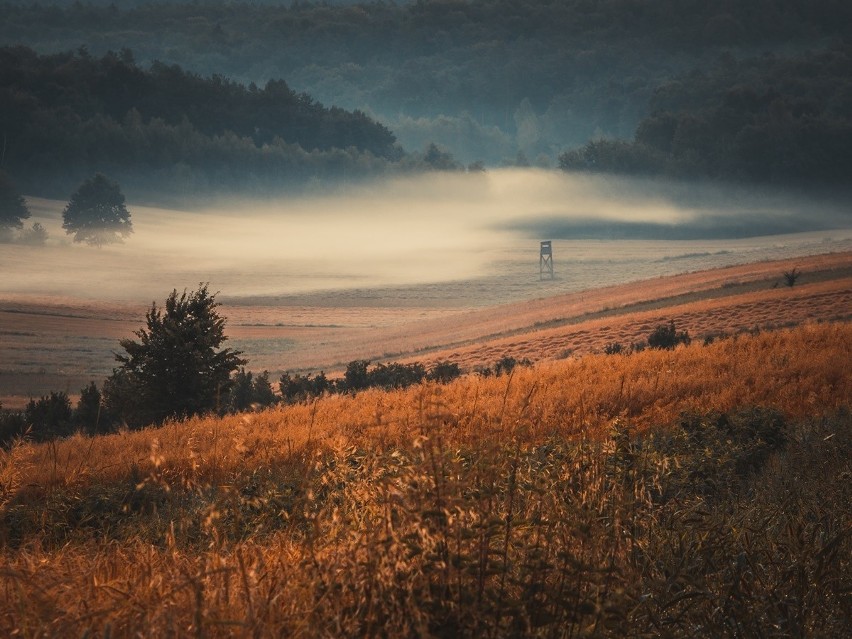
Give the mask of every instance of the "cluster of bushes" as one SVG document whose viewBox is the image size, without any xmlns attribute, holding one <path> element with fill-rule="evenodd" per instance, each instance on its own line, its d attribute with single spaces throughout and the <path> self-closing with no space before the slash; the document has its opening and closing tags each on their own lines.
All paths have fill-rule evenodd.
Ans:
<svg viewBox="0 0 852 639">
<path fill-rule="evenodd" d="M 354 360 L 349 363 L 342 378 L 336 379 L 328 379 L 324 372 L 303 375 L 286 372 L 279 378 L 279 396 L 274 396 L 267 402 L 258 401 L 257 405 L 264 406 L 280 401 L 289 404 L 304 401 L 330 393 L 334 394 L 353 393 L 371 388 L 379 388 L 387 390 L 406 388 L 427 381 L 442 383 L 448 383 L 461 375 L 461 370 L 457 363 L 441 361 L 436 363 L 429 369 L 419 362 L 408 364 L 393 362 L 385 364 L 379 363 L 372 366 L 368 360 Z"/>
<path fill-rule="evenodd" d="M 30 402 L 23 412 L 0 411 L 0 445 L 8 445 L 14 438 L 26 435 L 40 441 L 69 435 L 74 432 L 99 433 L 108 432 L 120 425 L 140 427 L 170 418 L 179 418 L 204 413 L 234 413 L 273 406 L 279 403 L 292 404 L 329 394 L 353 393 L 373 388 L 388 390 L 404 388 L 429 381 L 445 385 L 463 373 L 456 362 L 438 361 L 428 369 L 420 362 L 405 364 L 396 362 L 371 364 L 367 359 L 350 361 L 340 379 L 329 379 L 324 372 L 303 374 L 286 372 L 279 378 L 276 392 L 267 370 L 257 374 L 247 371 L 240 352 L 227 349 L 215 352 L 214 348 L 226 339 L 222 331 L 224 323 L 214 310 L 218 304 L 204 285 L 198 291 L 178 296 L 175 290 L 167 300 L 165 314 L 154 305 L 148 315 L 148 328 L 136 332 L 143 341 L 121 340 L 128 355 L 116 355 L 122 365 L 105 381 L 103 396 L 93 381 L 82 390 L 76 409 L 72 409 L 68 395 L 60 391 Z M 191 342 L 201 317 L 219 336 L 206 346 L 195 342 L 196 358 L 220 364 L 210 379 L 172 361 L 179 343 Z M 673 320 L 657 327 L 648 337 L 647 346 L 658 349 L 673 349 L 679 344 L 690 344 L 688 331 L 678 331 Z M 531 360 L 505 355 L 491 366 L 478 368 L 474 372 L 483 377 L 508 375 L 518 366 L 532 366 Z M 646 345 L 640 343 L 625 347 L 619 342 L 606 345 L 604 350 L 608 355 L 642 350 Z M 184 371 L 181 379 L 169 379 L 166 371 Z M 180 318 L 195 317 L 188 327 Z"/>
<path fill-rule="evenodd" d="M 686 345 L 690 344 L 692 340 L 687 330 L 678 331 L 673 319 L 666 324 L 659 324 L 649 335 L 646 342 L 641 341 L 626 345 L 620 342 L 609 342 L 604 347 L 604 353 L 612 355 L 619 354 L 625 354 L 642 351 L 647 347 L 660 350 L 672 350 L 681 344 Z"/>
<path fill-rule="evenodd" d="M 103 410 L 100 392 L 93 381 L 80 391 L 80 398 L 74 408 L 67 393 L 51 391 L 49 394 L 38 399 L 31 399 L 23 411 L 3 410 L 0 404 L 0 446 L 8 446 L 14 439 L 26 436 L 36 441 L 45 441 L 69 435 L 78 431 L 93 434 L 108 432 L 113 428 L 112 420 Z"/>
<path fill-rule="evenodd" d="M 491 366 L 481 367 L 476 369 L 477 374 L 484 377 L 508 375 L 518 366 L 528 367 L 532 366 L 533 362 L 527 358 L 518 359 L 514 357 L 506 355 L 496 362 Z"/>
<path fill-rule="evenodd" d="M 229 379 L 227 385 L 221 385 L 215 403 L 203 410 L 178 413 L 164 416 L 186 416 L 200 412 L 235 413 L 273 406 L 279 403 L 291 404 L 309 400 L 327 394 L 351 394 L 371 388 L 388 390 L 405 388 L 426 381 L 445 384 L 459 377 L 463 371 L 456 362 L 440 361 L 428 368 L 418 362 L 406 364 L 396 362 L 372 364 L 367 360 L 354 360 L 348 364 L 343 377 L 330 380 L 324 372 L 303 374 L 285 372 L 279 379 L 276 392 L 267 370 L 256 374 L 241 367 Z M 123 387 L 128 381 L 123 374 L 114 375 L 107 381 L 105 390 L 107 397 L 103 398 L 94 381 L 82 390 L 77 406 L 73 409 L 68 394 L 64 392 L 53 392 L 37 400 L 31 400 L 24 411 L 0 411 L 0 446 L 7 446 L 15 437 L 25 436 L 40 441 L 66 436 L 78 431 L 90 434 L 110 432 L 121 425 L 140 426 L 146 422 L 129 422 L 121 412 L 126 408 L 118 399 L 134 391 Z M 529 360 L 518 361 L 505 356 L 492 367 L 476 371 L 485 376 L 509 373 L 516 365 L 532 365 Z"/>
</svg>

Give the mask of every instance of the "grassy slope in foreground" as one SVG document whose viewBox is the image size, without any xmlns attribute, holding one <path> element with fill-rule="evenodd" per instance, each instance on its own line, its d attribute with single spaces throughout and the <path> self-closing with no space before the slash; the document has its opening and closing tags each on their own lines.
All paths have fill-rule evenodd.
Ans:
<svg viewBox="0 0 852 639">
<path fill-rule="evenodd" d="M 418 634 L 518 636 L 567 631 L 593 636 L 735 636 L 772 630 L 772 636 L 835 635 L 849 627 L 852 557 L 849 399 L 852 395 L 852 324 L 811 325 L 662 352 L 648 351 L 628 356 L 593 356 L 544 364 L 499 378 L 467 377 L 447 386 L 324 398 L 313 404 L 221 419 L 197 419 L 149 430 L 89 439 L 76 437 L 50 445 L 23 444 L 0 456 L 2 555 L 0 629 L 25 635 L 144 634 L 357 636 Z"/>
</svg>

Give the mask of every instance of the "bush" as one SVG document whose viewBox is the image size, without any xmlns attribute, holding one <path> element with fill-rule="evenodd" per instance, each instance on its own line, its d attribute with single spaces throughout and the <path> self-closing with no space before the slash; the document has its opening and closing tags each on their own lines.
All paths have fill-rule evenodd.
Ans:
<svg viewBox="0 0 852 639">
<path fill-rule="evenodd" d="M 37 400 L 30 400 L 24 411 L 24 419 L 27 425 L 32 427 L 32 435 L 36 440 L 43 441 L 71 434 L 73 431 L 71 402 L 67 394 L 63 392 L 57 392 L 51 391 L 48 396 L 44 396 Z"/>
<path fill-rule="evenodd" d="M 24 436 L 27 430 L 27 425 L 22 412 L 6 410 L 2 408 L 2 404 L 0 404 L 0 446 L 7 447 L 17 438 Z"/>
<path fill-rule="evenodd" d="M 429 381 L 434 381 L 443 384 L 445 384 L 457 378 L 461 375 L 459 364 L 445 361 L 441 361 L 435 363 L 426 376 Z"/>
<path fill-rule="evenodd" d="M 109 421 L 103 413 L 102 415 L 101 394 L 94 381 L 81 390 L 79 399 L 73 416 L 74 422 L 87 432 L 94 433 L 106 432 L 108 429 Z"/>
<path fill-rule="evenodd" d="M 232 376 L 232 384 L 227 403 L 227 411 L 232 412 L 239 412 L 255 408 L 267 407 L 277 403 L 278 399 L 273 390 L 269 378 L 269 372 L 265 370 L 256 376 L 242 368 Z"/>
<path fill-rule="evenodd" d="M 619 342 L 609 342 L 604 347 L 604 353 L 609 355 L 620 354 L 626 352 L 625 346 Z"/>
<path fill-rule="evenodd" d="M 323 371 L 316 376 L 285 373 L 279 378 L 279 390 L 282 401 L 290 404 L 320 396 L 333 389 L 333 385 L 326 377 Z"/>
<path fill-rule="evenodd" d="M 657 349 L 673 349 L 679 344 L 683 344 L 687 345 L 692 341 L 687 331 L 677 332 L 674 320 L 670 320 L 669 324 L 662 324 L 656 327 L 652 333 L 648 336 L 648 346 Z"/>
<path fill-rule="evenodd" d="M 421 383 L 426 376 L 426 372 L 423 366 L 418 363 L 408 364 L 390 363 L 388 364 L 378 364 L 372 370 L 368 372 L 367 380 L 370 387 L 376 387 L 388 390 L 393 389 L 405 388 L 409 386 Z"/>
</svg>

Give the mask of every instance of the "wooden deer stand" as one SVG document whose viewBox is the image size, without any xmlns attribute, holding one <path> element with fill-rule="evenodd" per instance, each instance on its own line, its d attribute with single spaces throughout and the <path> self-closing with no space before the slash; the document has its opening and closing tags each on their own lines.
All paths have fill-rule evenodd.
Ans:
<svg viewBox="0 0 852 639">
<path fill-rule="evenodd" d="M 554 271 L 552 250 L 551 241 L 541 241 L 540 252 L 540 280 L 544 280 L 546 273 L 549 279 L 554 279 Z"/>
</svg>

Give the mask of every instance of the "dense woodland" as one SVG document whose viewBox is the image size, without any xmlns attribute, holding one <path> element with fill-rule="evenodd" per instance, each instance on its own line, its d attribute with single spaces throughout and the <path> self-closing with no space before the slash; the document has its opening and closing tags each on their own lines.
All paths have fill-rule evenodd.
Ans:
<svg viewBox="0 0 852 639">
<path fill-rule="evenodd" d="M 389 127 L 406 150 L 423 151 L 432 141 L 444 146 L 465 164 L 482 159 L 488 165 L 533 163 L 554 166 L 560 154 L 598 139 L 633 139 L 640 123 L 660 109 L 673 109 L 672 98 L 689 117 L 712 120 L 712 105 L 685 104 L 682 96 L 733 89 L 749 74 L 762 76 L 755 91 L 779 92 L 791 101 L 821 99 L 825 92 L 809 95 L 815 87 L 792 82 L 775 87 L 780 67 L 819 64 L 819 56 L 842 56 L 852 22 L 852 4 L 838 0 L 792 0 L 707 3 L 677 0 L 525 0 L 424 0 L 400 3 L 145 3 L 134 1 L 109 3 L 0 4 L 0 42 L 26 44 L 41 52 L 73 51 L 84 44 L 94 56 L 130 48 L 142 66 L 160 74 L 174 64 L 206 77 L 215 74 L 248 85 L 284 78 L 289 86 L 326 104 L 361 110 Z M 706 166 L 675 152 L 682 169 L 666 172 L 763 178 L 754 168 L 718 169 L 728 151 L 718 148 Z M 830 72 L 840 101 L 826 117 L 842 123 L 849 120 L 848 67 L 841 65 Z M 785 144 L 811 144 L 832 129 L 827 124 L 805 140 L 797 133 L 786 138 Z M 742 153 L 768 154 L 758 131 Z M 748 63 L 766 53 L 776 56 L 778 69 Z M 704 128 L 702 133 L 724 140 L 717 130 Z M 229 155 L 216 146 L 205 156 Z M 273 146 L 274 152 L 286 157 L 289 151 Z M 768 177 L 784 174 L 773 167 Z"/>
<path fill-rule="evenodd" d="M 674 175 L 680 177 L 705 177 L 785 184 L 845 185 L 852 171 L 852 48 L 848 45 L 823 52 L 806 54 L 792 58 L 781 58 L 769 55 L 741 61 L 729 57 L 706 73 L 695 72 L 659 87 L 651 100 L 651 114 L 640 122 L 633 141 L 598 139 L 559 157 L 564 169 Z"/>
<path fill-rule="evenodd" d="M 146 71 L 136 65 L 129 49 L 95 58 L 85 50 L 42 56 L 27 47 L 0 48 L 0 111 L 3 115 L 4 163 L 22 188 L 44 190 L 44 183 L 61 189 L 94 171 L 103 170 L 119 176 L 128 173 L 183 180 L 173 186 L 197 190 L 212 182 L 234 186 L 251 179 L 288 181 L 330 173 L 369 171 L 403 157 L 391 131 L 359 112 L 323 106 L 305 94 L 297 94 L 282 80 L 269 80 L 263 88 L 241 85 L 218 75 L 203 77 L 169 64 L 155 63 Z"/>
</svg>

